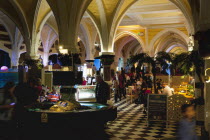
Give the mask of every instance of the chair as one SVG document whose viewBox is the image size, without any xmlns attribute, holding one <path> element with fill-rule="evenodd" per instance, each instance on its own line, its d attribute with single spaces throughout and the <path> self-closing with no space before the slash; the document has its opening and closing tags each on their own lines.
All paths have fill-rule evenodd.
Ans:
<svg viewBox="0 0 210 140">
<path fill-rule="evenodd" d="M 136 96 L 135 93 L 135 87 L 133 86 L 128 86 L 130 87 L 126 88 L 126 103 L 127 103 L 129 99 L 131 104 L 132 102 L 133 104 L 134 97 Z"/>
</svg>

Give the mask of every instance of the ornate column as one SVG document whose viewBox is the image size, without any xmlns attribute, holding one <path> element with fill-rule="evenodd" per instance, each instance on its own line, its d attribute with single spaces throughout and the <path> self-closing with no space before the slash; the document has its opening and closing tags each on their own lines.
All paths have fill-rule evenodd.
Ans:
<svg viewBox="0 0 210 140">
<path fill-rule="evenodd" d="M 11 64 L 12 68 L 17 68 L 19 63 L 19 52 L 18 52 L 13 53 L 12 51 Z"/>
<path fill-rule="evenodd" d="M 11 64 L 12 68 L 17 68 L 19 60 L 19 50 L 18 46 L 17 46 L 14 44 L 13 44 L 11 58 Z"/>
<path fill-rule="evenodd" d="M 104 81 L 110 81 L 111 79 L 111 65 L 114 61 L 114 55 L 106 54 L 108 55 L 101 55 L 101 62 L 103 66 L 103 77 Z"/>
<path fill-rule="evenodd" d="M 210 68 L 210 46 L 209 48 L 210 44 L 210 40 L 209 42 L 208 37 L 210 34 L 210 30 L 208 30 L 204 32 L 197 32 L 195 36 L 195 50 L 198 46 L 198 50 L 202 58 L 203 57 L 205 60 L 205 65 L 204 70 L 208 68 Z M 203 82 L 205 82 L 204 85 L 204 97 L 205 103 L 204 107 L 205 107 L 204 113 L 205 117 L 204 115 L 205 121 L 204 119 L 205 125 L 205 129 L 208 131 L 210 131 L 210 127 L 209 129 L 210 123 L 210 95 L 209 97 L 210 93 L 210 83 L 206 83 L 204 80 Z M 210 71 L 207 71 L 207 75 L 210 76 Z"/>
<path fill-rule="evenodd" d="M 44 51 L 43 54 L 43 63 L 44 67 L 47 66 L 48 66 L 49 56 L 49 51 L 47 52 Z"/>
<path fill-rule="evenodd" d="M 29 56 L 30 54 L 30 58 L 35 60 L 39 59 L 38 49 L 41 44 L 41 40 L 33 42 L 31 48 L 29 52 L 26 53 L 30 53 Z"/>
<path fill-rule="evenodd" d="M 47 1 L 51 8 L 55 16 L 55 18 L 57 22 L 59 33 L 59 41 L 60 45 L 62 45 L 64 49 L 70 49 L 68 50 L 72 53 L 78 53 L 78 50 L 76 49 L 78 36 L 79 26 L 83 15 L 91 1 L 92 0 L 47 0 Z"/>
<path fill-rule="evenodd" d="M 210 124 L 210 95 L 209 97 L 210 93 L 210 83 L 205 83 L 204 95 L 205 103 L 205 111 L 204 109 L 205 115 L 204 113 L 205 117 L 205 121 L 204 119 L 205 125 L 205 127 L 206 131 L 210 131 L 210 126 L 209 128 Z M 210 68 L 210 59 L 206 59 L 205 62 L 205 69 Z M 210 71 L 207 71 L 207 75 L 210 76 Z"/>
<path fill-rule="evenodd" d="M 194 51 L 192 50 L 197 51 L 198 51 L 199 46 L 198 41 L 199 40 L 194 40 L 194 37 L 192 36 L 190 36 L 190 40 L 188 44 L 188 51 Z M 195 96 L 196 98 L 201 97 L 201 89 L 196 87 L 195 85 L 195 87 Z M 200 81 L 199 78 L 196 73 L 194 74 L 195 84 L 196 85 L 199 85 Z"/>
</svg>

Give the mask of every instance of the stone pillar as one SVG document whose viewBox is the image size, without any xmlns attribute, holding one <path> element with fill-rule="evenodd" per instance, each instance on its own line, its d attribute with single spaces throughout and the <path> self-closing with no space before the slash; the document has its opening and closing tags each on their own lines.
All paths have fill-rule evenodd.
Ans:
<svg viewBox="0 0 210 140">
<path fill-rule="evenodd" d="M 57 0 L 47 0 L 47 1 L 51 8 L 55 16 L 55 20 L 56 19 L 59 32 L 59 44 L 63 46 L 64 49 L 68 49 L 71 53 L 78 53 L 78 51 L 76 48 L 77 44 L 79 27 L 81 22 L 82 16 L 83 18 L 84 13 L 91 2 L 91 0 L 67 0 L 63 1 Z"/>
<path fill-rule="evenodd" d="M 44 52 L 43 55 L 43 63 L 44 67 L 47 66 L 48 66 L 49 56 L 49 52 Z"/>
<path fill-rule="evenodd" d="M 205 94 L 204 92 L 205 106 L 205 113 L 206 111 L 205 117 L 205 121 L 204 119 L 205 123 L 205 129 L 208 131 L 210 131 L 210 128 L 207 127 L 210 125 L 210 83 L 205 83 L 205 88 L 204 90 Z M 210 68 L 210 59 L 206 59 L 205 62 L 205 69 Z M 210 69 L 208 72 L 207 70 L 207 75 L 210 76 Z"/>
<path fill-rule="evenodd" d="M 12 68 L 17 68 L 19 63 L 19 52 L 18 51 L 16 52 L 12 52 L 11 60 L 11 64 Z"/>
<path fill-rule="evenodd" d="M 200 88 L 196 88 L 195 86 L 195 97 L 197 98 L 201 96 L 201 89 Z M 194 45 L 193 50 L 196 51 L 197 51 L 199 46 L 198 41 L 199 40 L 195 40 L 194 43 Z M 199 82 L 200 84 L 200 81 L 196 73 L 194 75 L 195 80 L 195 84 L 196 86 Z"/>
<path fill-rule="evenodd" d="M 38 60 L 39 59 L 39 55 L 38 54 L 34 54 L 32 55 L 31 53 L 30 57 L 31 59 Z"/>
<path fill-rule="evenodd" d="M 101 58 L 101 62 L 103 66 L 103 77 L 104 81 L 110 81 L 111 79 L 111 65 L 114 61 L 114 55 L 102 55 Z"/>
</svg>

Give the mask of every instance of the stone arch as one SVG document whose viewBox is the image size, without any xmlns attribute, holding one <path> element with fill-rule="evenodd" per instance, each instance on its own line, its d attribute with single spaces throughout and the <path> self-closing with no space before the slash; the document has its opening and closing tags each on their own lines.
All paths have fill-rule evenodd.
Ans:
<svg viewBox="0 0 210 140">
<path fill-rule="evenodd" d="M 10 57 L 11 55 L 11 50 L 4 46 L 4 45 L 1 41 L 0 43 L 0 50 L 1 50 L 9 54 Z"/>
<path fill-rule="evenodd" d="M 115 42 L 122 37 L 126 35 L 129 35 L 133 37 L 137 40 L 138 40 L 138 41 L 141 45 L 144 51 L 145 49 L 145 44 L 142 38 L 135 34 L 135 33 L 128 31 L 125 31 L 118 33 L 115 38 Z"/>
<path fill-rule="evenodd" d="M 95 27 L 97 31 L 100 42 L 101 46 L 100 44 L 101 48 L 101 52 L 103 50 L 103 46 L 102 39 L 100 31 L 99 27 L 100 28 L 98 25 L 100 24 L 98 23 L 97 22 L 97 21 L 93 15 L 92 16 L 91 12 L 88 11 L 88 8 L 86 12 L 87 14 L 90 18 Z"/>
<path fill-rule="evenodd" d="M 177 39 L 178 40 L 170 40 L 166 42 L 162 45 L 163 46 L 159 48 L 159 50 L 156 50 L 156 54 L 157 52 L 158 51 L 164 51 L 168 49 L 169 48 L 174 45 L 177 46 L 184 46 L 182 47 L 186 50 L 188 50 L 188 47 L 186 43 L 181 40 Z"/>
<path fill-rule="evenodd" d="M 191 35 L 194 35 L 195 34 L 195 30 L 193 16 L 190 10 L 192 9 L 187 9 L 186 4 L 184 4 L 183 0 L 179 0 L 173 1 L 175 0 L 168 0 L 171 2 L 176 6 L 178 7 L 176 8 L 179 8 L 182 13 L 187 21 L 186 23 L 187 23 L 186 27 L 187 26 L 188 33 Z"/>
<path fill-rule="evenodd" d="M 13 37 L 11 29 L 9 27 L 5 21 L 0 18 L 0 24 L 2 24 L 5 28 L 7 31 L 9 35 L 10 41 L 13 42 L 14 41 L 14 37 Z"/>
<path fill-rule="evenodd" d="M 115 57 L 114 61 L 115 65 L 118 64 L 118 61 L 121 56 L 121 51 L 122 51 L 124 47 L 128 45 L 127 51 L 128 50 L 133 49 L 133 47 L 140 46 L 142 47 L 139 47 L 143 49 L 144 41 L 139 37 L 133 33 L 128 31 L 125 31 L 118 33 L 115 39 L 115 44 L 119 39 L 124 38 L 122 42 L 116 46 L 117 45 L 114 45 L 115 49 L 118 45 L 119 47 L 118 49 L 117 47 L 117 52 L 114 48 L 115 52 Z M 126 55 L 125 58 L 128 58 L 128 55 Z M 135 44 L 135 46 L 131 46 L 133 45 Z"/>
<path fill-rule="evenodd" d="M 168 37 L 167 34 L 166 34 L 164 35 L 163 35 L 156 47 L 155 49 L 155 53 L 153 54 L 156 54 L 160 51 L 164 51 L 172 45 L 177 44 L 179 44 L 183 46 L 187 49 L 188 49 L 188 46 L 186 41 L 180 36 L 176 34 L 177 35 L 171 36 L 169 35 Z M 167 37 L 165 37 L 166 35 Z"/>
<path fill-rule="evenodd" d="M 142 49 L 141 44 L 137 43 L 137 41 L 133 41 L 129 46 L 127 50 L 127 53 L 125 58 L 128 58 L 132 55 L 134 55 L 136 50 L 140 48 Z"/>
<path fill-rule="evenodd" d="M 51 10 L 50 13 L 49 11 L 43 19 L 39 27 L 38 26 L 38 30 L 42 31 L 43 28 L 47 21 L 50 17 L 51 15 L 52 17 L 53 13 Z M 56 34 L 58 34 L 57 31 L 55 31 L 51 26 L 51 30 L 52 28 Z"/>
<path fill-rule="evenodd" d="M 190 40 L 189 37 L 181 31 L 177 29 L 171 28 L 170 29 L 166 29 L 162 31 L 161 31 L 154 37 L 153 38 L 150 43 L 149 46 L 148 50 L 151 50 L 150 54 L 151 53 L 152 55 L 155 51 L 153 49 L 155 42 L 161 37 L 166 34 L 171 32 L 174 33 L 175 33 L 181 36 L 186 42 L 187 44 Z"/>
<path fill-rule="evenodd" d="M 168 0 L 172 3 L 181 11 L 185 18 L 187 22 L 186 23 L 187 28 L 188 32 L 190 35 L 194 35 L 195 33 L 195 28 L 193 23 L 194 23 L 193 17 L 191 11 L 190 13 L 190 9 L 187 9 L 187 8 L 183 1 L 181 0 L 173 1 L 175 0 Z M 122 20 L 126 13 L 129 9 L 130 8 L 137 2 L 139 1 L 137 1 L 133 3 L 129 6 L 129 8 L 125 9 L 124 13 L 120 16 L 122 17 L 119 17 L 119 21 L 117 26 L 115 27 L 117 28 Z M 185 34 L 177 29 L 170 29 L 173 30 L 176 32 L 180 32 L 179 33 L 181 32 L 181 34 L 183 33 L 184 36 L 187 36 L 186 34 Z M 188 38 L 187 41 L 188 39 L 187 43 L 188 41 L 189 43 L 189 38 L 187 37 Z M 117 31 L 116 29 L 115 33 L 115 35 Z M 151 48 L 150 46 L 149 51 Z M 142 47 L 144 48 L 143 45 Z"/>
<path fill-rule="evenodd" d="M 15 1 L 8 1 L 10 2 L 12 6 L 15 10 L 13 11 L 14 10 L 10 10 L 12 9 L 9 10 L 14 12 L 15 11 L 17 13 L 17 17 L 12 16 L 10 16 L 10 13 L 4 10 L 1 11 L 3 12 L 10 17 L 10 19 L 14 22 L 20 31 L 24 39 L 24 40 L 26 47 L 30 47 L 31 46 L 30 35 L 31 37 L 30 32 L 29 25 L 27 24 L 27 20 L 26 16 L 23 11 L 21 7 L 18 2 L 19 1 L 13 0 Z M 16 19 L 17 18 L 17 21 Z"/>
<path fill-rule="evenodd" d="M 182 50 L 188 51 L 186 47 L 182 44 L 171 44 L 170 47 L 169 47 L 165 50 L 167 53 L 171 51 L 173 49 L 177 47 L 180 47 L 184 49 Z"/>
</svg>

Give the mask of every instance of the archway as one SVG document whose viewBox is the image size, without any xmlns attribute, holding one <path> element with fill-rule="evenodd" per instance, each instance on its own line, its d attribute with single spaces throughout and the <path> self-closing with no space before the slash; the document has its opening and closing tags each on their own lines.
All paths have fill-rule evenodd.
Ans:
<svg viewBox="0 0 210 140">
<path fill-rule="evenodd" d="M 133 33 L 131 32 L 120 32 L 116 37 L 114 47 L 115 56 L 114 60 L 114 64 L 112 66 L 113 70 L 116 67 L 124 67 L 127 63 L 127 59 L 132 55 L 136 54 L 139 49 L 144 50 L 143 46 L 142 48 L 142 43 L 144 46 L 144 43 L 142 39 Z M 124 64 L 120 64 L 120 65 L 118 64 L 123 62 L 121 61 L 122 59 Z M 117 70 L 122 69 L 120 68 Z M 121 62 L 118 61 L 120 60 Z"/>
<path fill-rule="evenodd" d="M 118 33 L 115 38 L 115 42 L 119 40 L 121 38 L 125 36 L 131 36 L 137 40 L 138 40 L 139 44 L 141 44 L 143 50 L 145 50 L 145 44 L 142 38 L 136 34 L 130 31 L 123 31 L 119 33 Z"/>
<path fill-rule="evenodd" d="M 151 55 L 155 55 L 156 54 L 160 51 L 165 51 L 170 47 L 174 45 L 178 46 L 178 44 L 183 47 L 187 49 L 188 45 L 187 47 L 189 41 L 189 37 L 185 34 L 179 30 L 177 29 L 167 29 L 165 30 L 164 30 L 158 33 L 152 40 L 149 47 L 151 51 L 150 52 Z"/>
</svg>

